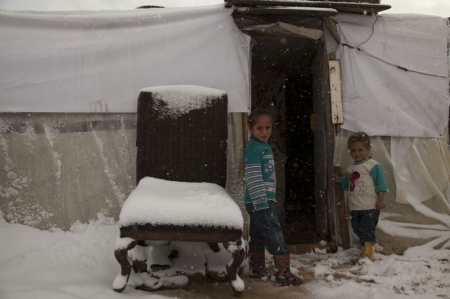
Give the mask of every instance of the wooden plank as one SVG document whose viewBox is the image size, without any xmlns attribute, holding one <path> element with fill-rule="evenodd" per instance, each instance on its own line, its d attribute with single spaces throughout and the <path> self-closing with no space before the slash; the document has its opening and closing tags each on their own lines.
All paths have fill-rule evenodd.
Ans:
<svg viewBox="0 0 450 299">
<path fill-rule="evenodd" d="M 296 2 L 292 1 L 274 1 L 266 0 L 268 1 L 250 0 L 225 0 L 227 6 L 244 7 L 260 7 L 264 6 L 268 7 L 272 6 L 285 7 L 299 7 L 322 8 L 330 8 L 335 9 L 339 12 L 344 12 L 364 14 L 375 14 L 381 11 L 387 10 L 391 8 L 391 5 L 386 5 L 374 3 L 367 3 L 344 1 L 300 1 Z"/>
<path fill-rule="evenodd" d="M 243 144 L 243 145 L 244 150 L 248 142 L 248 114 L 246 113 L 242 113 L 242 126 Z"/>
<path fill-rule="evenodd" d="M 342 98 L 341 81 L 340 60 L 329 60 L 329 74 L 330 88 L 331 110 L 332 124 L 342 124 L 344 121 L 343 117 Z"/>
<path fill-rule="evenodd" d="M 204 242 L 222 242 L 235 241 L 241 238 L 242 234 L 242 230 L 223 227 L 206 226 L 176 225 L 155 225 L 148 223 L 147 224 L 135 225 L 123 227 L 120 228 L 120 237 L 123 238 L 128 237 L 137 240 L 168 240 L 166 241 L 174 240 L 181 241 Z"/>
<path fill-rule="evenodd" d="M 191 232 L 193 233 L 185 232 L 175 232 L 169 231 L 163 232 L 141 231 L 131 231 L 128 237 L 137 240 L 152 240 L 175 241 L 198 242 L 205 242 L 209 243 L 214 242 L 221 243 L 238 240 L 242 234 L 213 233 L 205 233 L 197 232 L 199 233 Z"/>
<path fill-rule="evenodd" d="M 233 13 L 233 17 L 244 17 L 248 15 L 280 16 L 285 17 L 291 16 L 300 17 L 326 17 L 335 16 L 337 13 L 337 11 L 329 10 L 330 11 L 324 10 L 315 10 L 293 9 L 289 8 L 285 9 L 279 8 L 273 9 L 275 8 L 256 8 L 248 7 L 250 8 L 245 8 L 237 10 Z"/>
<path fill-rule="evenodd" d="M 347 210 L 345 202 L 344 192 L 340 185 L 335 184 L 335 192 L 336 200 L 338 207 L 340 228 L 342 241 L 342 245 L 344 249 L 350 249 L 350 238 L 348 226 L 348 217 Z M 334 174 L 341 177 L 341 167 L 337 165 L 338 166 L 334 166 Z"/>
</svg>

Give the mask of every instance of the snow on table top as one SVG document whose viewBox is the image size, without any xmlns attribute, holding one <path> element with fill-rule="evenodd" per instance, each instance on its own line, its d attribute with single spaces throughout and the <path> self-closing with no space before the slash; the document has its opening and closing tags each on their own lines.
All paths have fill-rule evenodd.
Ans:
<svg viewBox="0 0 450 299">
<path fill-rule="evenodd" d="M 215 184 L 209 183 L 198 183 L 178 182 L 170 181 L 148 177 L 144 177 L 139 183 L 136 189 L 132 192 L 123 205 L 119 218 L 119 223 L 121 227 L 139 224 L 170 225 L 187 225 L 220 226 L 236 229 L 243 229 L 243 218 L 240 209 L 234 201 L 223 188 Z"/>
<path fill-rule="evenodd" d="M 166 104 L 159 108 L 163 114 L 169 114 L 173 116 L 179 116 L 188 113 L 189 111 L 204 108 L 210 106 L 213 100 L 217 99 L 226 94 L 226 91 L 200 86 L 187 85 L 171 85 L 167 86 L 158 86 L 141 89 L 140 92 L 150 92 L 153 94 L 153 98 L 162 101 Z"/>
</svg>

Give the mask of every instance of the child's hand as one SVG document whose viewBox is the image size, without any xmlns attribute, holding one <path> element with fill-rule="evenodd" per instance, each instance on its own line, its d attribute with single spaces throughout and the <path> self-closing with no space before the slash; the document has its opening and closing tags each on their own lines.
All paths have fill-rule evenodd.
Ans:
<svg viewBox="0 0 450 299">
<path fill-rule="evenodd" d="M 381 210 L 381 209 L 385 208 L 384 196 L 384 192 L 379 192 L 377 195 L 377 201 L 375 206 L 377 210 Z"/>
<path fill-rule="evenodd" d="M 333 174 L 332 177 L 333 182 L 336 183 L 340 183 L 340 178 L 335 174 Z"/>
<path fill-rule="evenodd" d="M 381 199 L 378 199 L 375 206 L 377 210 L 381 210 L 381 209 L 385 208 L 385 204 L 384 199 L 380 200 Z"/>
</svg>

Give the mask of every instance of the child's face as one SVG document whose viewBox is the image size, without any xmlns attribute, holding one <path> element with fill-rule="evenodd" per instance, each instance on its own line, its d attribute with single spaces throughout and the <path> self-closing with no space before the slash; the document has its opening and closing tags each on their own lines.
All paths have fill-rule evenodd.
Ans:
<svg viewBox="0 0 450 299">
<path fill-rule="evenodd" d="M 362 143 L 362 142 L 354 142 L 350 147 L 349 151 L 351 156 L 356 162 L 360 162 L 364 160 L 369 156 L 370 152 L 370 146 L 367 146 Z"/>
<path fill-rule="evenodd" d="M 271 134 L 272 128 L 272 121 L 270 117 L 265 115 L 262 115 L 256 119 L 256 121 L 253 125 L 253 127 L 249 127 L 249 132 L 258 140 L 262 142 L 267 142 Z"/>
</svg>

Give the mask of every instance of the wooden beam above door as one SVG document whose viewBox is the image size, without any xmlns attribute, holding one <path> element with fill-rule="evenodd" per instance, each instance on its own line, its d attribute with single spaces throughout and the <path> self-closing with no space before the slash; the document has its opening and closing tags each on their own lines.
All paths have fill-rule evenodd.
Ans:
<svg viewBox="0 0 450 299">
<path fill-rule="evenodd" d="M 266 7 L 270 7 L 274 8 L 278 7 L 317 8 L 317 14 L 319 14 L 321 9 L 327 8 L 330 9 L 335 9 L 337 12 L 363 14 L 373 14 L 390 9 L 391 5 L 379 4 L 381 0 L 367 0 L 363 1 L 349 0 L 345 1 L 341 0 L 329 1 L 292 1 L 255 0 L 224 0 L 227 7 L 259 7 L 257 8 Z"/>
</svg>

